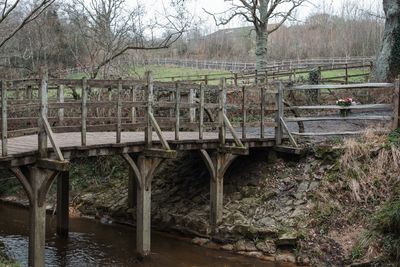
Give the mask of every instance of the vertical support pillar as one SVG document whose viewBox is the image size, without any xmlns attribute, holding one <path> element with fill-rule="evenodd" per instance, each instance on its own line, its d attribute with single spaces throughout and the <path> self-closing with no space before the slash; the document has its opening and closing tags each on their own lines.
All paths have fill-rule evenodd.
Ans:
<svg viewBox="0 0 400 267">
<path fill-rule="evenodd" d="M 280 82 L 278 86 L 278 91 L 276 95 L 276 106 L 277 108 L 275 122 L 276 122 L 275 133 L 276 145 L 281 145 L 282 143 L 283 131 L 281 121 L 281 117 L 282 119 L 284 115 L 283 94 L 283 84 Z"/>
<path fill-rule="evenodd" d="M 189 112 L 189 119 L 190 123 L 194 123 L 195 122 L 196 112 L 196 108 L 194 107 L 190 107 Z M 195 89 L 191 88 L 189 94 L 189 104 L 192 105 L 196 102 L 194 100 L 195 98 L 196 93 Z"/>
<path fill-rule="evenodd" d="M 2 119 L 1 126 L 1 135 L 2 153 L 2 157 L 7 156 L 7 137 L 8 126 L 7 121 L 7 90 L 6 83 L 2 81 L 0 81 L 1 99 L 1 115 Z"/>
<path fill-rule="evenodd" d="M 226 140 L 226 131 L 224 121 L 224 115 L 226 112 L 226 92 L 225 79 L 221 77 L 220 84 L 219 103 L 218 115 L 219 131 L 219 139 L 220 145 L 224 145 Z"/>
<path fill-rule="evenodd" d="M 223 214 L 223 190 L 224 174 L 221 169 L 222 165 L 222 160 L 225 155 L 224 154 L 216 153 L 214 160 L 214 166 L 216 167 L 215 172 L 215 177 L 212 179 L 210 179 L 210 215 L 212 230 L 214 233 L 217 232 L 217 226 L 221 223 Z"/>
<path fill-rule="evenodd" d="M 121 143 L 121 139 L 122 123 L 122 102 L 121 98 L 122 88 L 122 80 L 120 77 L 118 81 L 117 92 L 117 114 L 116 133 L 116 143 Z"/>
<path fill-rule="evenodd" d="M 69 173 L 67 170 L 66 172 L 62 172 L 58 175 L 57 182 L 57 235 L 61 238 L 67 238 L 69 230 Z"/>
<path fill-rule="evenodd" d="M 136 123 L 136 107 L 132 107 L 131 110 L 131 120 L 133 124 Z M 131 96 L 132 98 L 131 97 L 132 102 L 136 102 L 136 91 L 134 86 L 132 86 L 131 93 L 132 94 Z"/>
<path fill-rule="evenodd" d="M 261 86 L 260 91 L 260 137 L 263 138 L 265 137 L 265 121 L 264 123 L 265 117 L 265 99 L 264 88 L 265 87 Z"/>
<path fill-rule="evenodd" d="M 153 77 L 151 71 L 147 71 L 146 74 L 147 85 L 145 95 L 146 93 L 146 98 L 147 106 L 145 114 L 145 121 L 146 125 L 145 130 L 145 144 L 149 149 L 152 145 L 152 126 L 150 116 L 153 112 Z"/>
<path fill-rule="evenodd" d="M 180 88 L 179 83 L 175 83 L 175 140 L 179 140 L 180 138 L 179 134 L 180 130 L 180 105 L 181 99 Z"/>
<path fill-rule="evenodd" d="M 246 91 L 245 93 L 246 87 L 244 86 L 242 86 L 242 138 L 245 139 L 247 138 L 247 130 L 246 128 L 247 118 L 246 99 Z"/>
<path fill-rule="evenodd" d="M 202 82 L 200 85 L 200 91 L 199 116 L 199 139 L 201 140 L 203 139 L 204 123 L 204 85 Z"/>
<path fill-rule="evenodd" d="M 40 106 L 40 116 L 38 120 L 38 127 L 39 131 L 38 136 L 38 147 L 39 157 L 42 158 L 46 158 L 47 156 L 47 134 L 45 130 L 44 123 L 42 117 L 47 119 L 48 109 L 48 76 L 47 71 L 46 71 L 41 81 L 41 84 L 39 92 Z"/>
<path fill-rule="evenodd" d="M 345 84 L 348 84 L 349 83 L 348 70 L 348 65 L 346 62 L 345 67 Z"/>
<path fill-rule="evenodd" d="M 59 85 L 57 92 L 57 95 L 58 103 L 62 104 L 63 102 L 64 104 L 64 85 Z M 58 118 L 59 124 L 61 127 L 64 123 L 64 108 L 62 107 L 60 107 L 58 111 Z"/>
<path fill-rule="evenodd" d="M 394 101 L 393 112 L 394 110 L 393 119 L 393 130 L 395 130 L 400 127 L 400 80 L 396 80 L 395 84 L 394 93 Z"/>
<path fill-rule="evenodd" d="M 88 96 L 87 87 L 87 79 L 85 76 L 82 80 L 82 92 L 81 111 L 81 144 L 82 146 L 86 146 L 86 140 L 87 134 L 86 136 L 87 128 L 87 114 L 88 116 L 87 103 Z"/>
</svg>

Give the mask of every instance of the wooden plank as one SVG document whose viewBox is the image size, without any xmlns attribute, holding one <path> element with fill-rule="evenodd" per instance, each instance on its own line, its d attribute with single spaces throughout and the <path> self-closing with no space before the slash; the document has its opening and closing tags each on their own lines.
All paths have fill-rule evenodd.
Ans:
<svg viewBox="0 0 400 267">
<path fill-rule="evenodd" d="M 44 122 L 43 118 L 47 120 L 48 108 L 48 93 L 47 89 L 48 83 L 48 77 L 47 70 L 43 75 L 39 92 L 40 104 L 40 115 L 41 115 L 38 119 L 38 131 L 39 129 L 38 138 L 38 149 L 39 157 L 42 158 L 47 158 L 47 134 L 45 129 Z"/>
<path fill-rule="evenodd" d="M 203 139 L 204 123 L 204 85 L 202 82 L 200 85 L 200 93 L 199 110 L 199 139 L 201 140 Z"/>
<path fill-rule="evenodd" d="M 298 145 L 296 141 L 290 131 L 284 119 L 282 118 L 280 118 L 282 125 L 285 130 L 288 134 L 289 135 L 289 139 L 294 146 L 295 144 L 295 147 L 298 147 Z"/>
<path fill-rule="evenodd" d="M 225 114 L 223 114 L 224 122 L 225 125 L 227 126 L 231 133 L 235 141 L 236 145 L 240 147 L 244 147 L 244 146 L 240 139 L 235 130 L 231 124 L 229 120 Z"/>
<path fill-rule="evenodd" d="M 122 81 L 121 77 L 118 81 L 117 92 L 117 114 L 116 133 L 116 143 L 121 143 L 121 126 L 122 108 L 121 98 L 122 88 L 122 84 L 121 79 Z"/>
<path fill-rule="evenodd" d="M 321 84 L 317 85 L 306 85 L 290 87 L 286 88 L 286 90 L 305 90 L 326 89 L 338 90 L 345 89 L 383 89 L 394 88 L 394 84 L 390 83 L 366 83 L 362 84 L 358 84 L 340 85 L 335 84 L 329 85 L 325 85 Z"/>
<path fill-rule="evenodd" d="M 393 115 L 393 130 L 395 130 L 400 127 L 400 82 L 398 79 L 395 84 L 394 100 Z"/>
<path fill-rule="evenodd" d="M 265 114 L 264 110 L 265 104 L 265 99 L 264 88 L 265 87 L 261 86 L 260 91 L 260 137 L 263 138 L 264 138 L 265 133 L 265 129 L 264 120 Z"/>
<path fill-rule="evenodd" d="M 62 172 L 68 171 L 70 166 L 70 163 L 67 161 L 62 161 L 50 159 L 41 158 L 43 159 L 38 159 L 36 163 L 37 167 L 44 169 L 57 171 Z"/>
<path fill-rule="evenodd" d="M 301 133 L 291 132 L 292 135 L 303 136 L 336 136 L 355 135 L 361 135 L 366 132 L 364 131 L 346 131 L 342 132 L 331 132 L 313 133 Z M 390 131 L 386 130 L 376 130 L 373 132 L 382 133 L 386 133 Z"/>
<path fill-rule="evenodd" d="M 152 145 L 152 129 L 151 116 L 153 112 L 153 97 L 154 99 L 153 90 L 153 78 L 152 73 L 151 71 L 147 71 L 145 75 L 146 75 L 147 86 L 146 87 L 146 94 L 147 108 L 145 114 L 145 120 L 146 124 L 145 131 L 145 143 L 147 148 L 150 148 Z"/>
<path fill-rule="evenodd" d="M 179 140 L 180 138 L 179 134 L 180 130 L 180 106 L 181 98 L 180 89 L 180 85 L 179 83 L 175 83 L 175 90 L 176 88 L 175 95 L 175 120 L 176 118 L 175 125 L 175 140 Z"/>
<path fill-rule="evenodd" d="M 341 121 L 352 120 L 365 120 L 386 121 L 391 121 L 393 117 L 389 116 L 348 116 L 346 117 L 293 117 L 285 118 L 286 123 L 287 122 L 296 122 L 317 121 L 333 121 L 337 120 Z"/>
<path fill-rule="evenodd" d="M 222 146 L 218 148 L 218 152 L 227 154 L 240 155 L 245 155 L 245 156 L 249 155 L 249 150 L 248 148 L 243 146 L 244 147 L 232 146 Z"/>
<path fill-rule="evenodd" d="M 168 143 L 164 137 L 160 128 L 152 113 L 149 114 L 151 122 L 151 123 L 155 130 L 164 149 L 166 150 L 170 150 L 170 147 Z"/>
<path fill-rule="evenodd" d="M 132 105 L 131 110 L 131 119 L 132 123 L 136 123 L 136 107 L 133 107 Z M 131 93 L 131 98 L 132 102 L 135 102 L 137 100 L 136 97 L 136 91 L 134 86 L 132 86 Z"/>
<path fill-rule="evenodd" d="M 391 104 L 367 104 L 363 105 L 357 105 L 346 107 L 344 107 L 336 105 L 328 105 L 308 106 L 294 106 L 290 108 L 286 108 L 289 110 L 291 109 L 308 110 L 349 110 L 347 109 L 354 110 L 392 110 L 392 107 L 393 108 Z"/>
<path fill-rule="evenodd" d="M 88 96 L 87 79 L 85 76 L 82 80 L 82 92 L 81 111 L 81 144 L 82 146 L 86 146 L 87 136 L 87 121 L 88 111 L 87 104 Z"/>
<path fill-rule="evenodd" d="M 195 98 L 196 93 L 195 89 L 191 88 L 190 91 L 188 99 L 188 101 L 191 106 L 189 112 L 190 123 L 191 122 L 195 122 L 196 112 L 197 105 L 194 100 Z"/>
<path fill-rule="evenodd" d="M 1 98 L 1 104 L 2 114 L 1 118 L 2 118 L 1 126 L 2 128 L 1 135 L 2 141 L 1 139 L 2 149 L 2 155 L 3 157 L 7 156 L 8 153 L 7 148 L 7 140 L 8 136 L 7 133 L 8 129 L 7 120 L 8 115 L 7 114 L 7 87 L 5 82 L 1 81 L 0 80 Z"/>
<path fill-rule="evenodd" d="M 145 149 L 143 152 L 144 156 L 149 157 L 167 159 L 175 159 L 177 156 L 177 151 L 173 150 L 158 149 L 152 148 L 150 149 Z"/>
<path fill-rule="evenodd" d="M 42 114 L 41 115 L 41 119 L 43 120 L 43 124 L 48 137 L 49 138 L 53 148 L 56 153 L 58 160 L 63 161 L 64 161 L 64 158 L 58 145 L 56 144 L 53 132 L 52 131 L 49 123 L 46 117 Z"/>
</svg>

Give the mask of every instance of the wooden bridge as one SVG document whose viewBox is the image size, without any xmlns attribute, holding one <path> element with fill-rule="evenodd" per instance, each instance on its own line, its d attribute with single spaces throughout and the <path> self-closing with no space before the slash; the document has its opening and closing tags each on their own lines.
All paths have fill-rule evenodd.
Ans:
<svg viewBox="0 0 400 267">
<path fill-rule="evenodd" d="M 13 172 L 24 188 L 30 204 L 29 266 L 44 266 L 46 196 L 52 183 L 57 179 L 57 232 L 61 238 L 68 236 L 69 173 L 70 159 L 111 155 L 120 155 L 129 165 L 129 205 L 133 205 L 133 199 L 136 195 L 137 251 L 139 258 L 150 254 L 150 228 L 151 182 L 157 168 L 164 160 L 174 158 L 181 150 L 199 151 L 210 173 L 210 219 L 214 233 L 222 219 L 223 203 L 223 181 L 226 170 L 239 155 L 248 155 L 252 149 L 274 149 L 291 153 L 297 153 L 296 133 L 291 130 L 287 123 L 300 123 L 304 121 L 351 120 L 391 121 L 396 129 L 399 122 L 399 87 L 393 84 L 379 84 L 285 87 L 282 83 L 235 86 L 228 91 L 225 79 L 221 79 L 219 86 L 200 85 L 174 82 L 168 83 L 154 82 L 151 73 L 147 72 L 146 81 L 118 80 L 74 80 L 48 79 L 46 74 L 40 79 L 1 81 L 1 147 L 0 168 L 6 168 Z M 326 89 L 333 90 L 389 90 L 390 103 L 365 104 L 354 107 L 339 107 L 335 105 L 287 105 L 285 93 L 298 92 L 311 89 L 319 90 L 322 95 Z M 383 110 L 391 112 L 389 116 L 385 115 L 340 117 L 336 116 L 313 117 L 298 115 L 299 110 L 349 110 L 349 108 L 368 111 Z M 297 135 L 318 135 L 318 133 L 302 133 Z M 295 116 L 288 116 L 285 112 L 294 112 Z M 282 146 L 287 141 L 290 145 Z"/>
</svg>

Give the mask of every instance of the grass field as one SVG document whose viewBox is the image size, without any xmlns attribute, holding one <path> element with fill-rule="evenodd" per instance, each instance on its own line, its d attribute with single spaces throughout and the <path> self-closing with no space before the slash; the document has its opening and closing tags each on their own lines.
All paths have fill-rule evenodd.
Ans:
<svg viewBox="0 0 400 267">
<path fill-rule="evenodd" d="M 204 75 L 209 75 L 210 80 L 209 84 L 217 84 L 219 78 L 226 77 L 232 77 L 232 73 L 227 71 L 219 70 L 212 70 L 189 68 L 184 67 L 166 66 L 149 65 L 147 66 L 137 66 L 129 70 L 129 77 L 135 79 L 143 79 L 146 71 L 151 70 L 154 76 L 154 79 L 158 81 L 187 80 L 195 80 L 204 79 Z M 330 70 L 322 72 L 322 78 L 332 78 L 341 76 L 345 76 L 345 70 Z M 362 69 L 349 69 L 349 75 L 355 75 L 362 74 L 366 73 L 366 70 Z M 348 82 L 365 82 L 365 77 L 350 77 Z M 69 75 L 68 78 L 73 79 L 80 79 L 86 75 L 84 73 Z M 297 75 L 296 79 L 308 80 L 308 74 L 301 74 Z M 285 79 L 289 79 L 289 77 L 282 76 L 279 78 Z M 344 77 L 338 80 L 344 80 Z"/>
</svg>

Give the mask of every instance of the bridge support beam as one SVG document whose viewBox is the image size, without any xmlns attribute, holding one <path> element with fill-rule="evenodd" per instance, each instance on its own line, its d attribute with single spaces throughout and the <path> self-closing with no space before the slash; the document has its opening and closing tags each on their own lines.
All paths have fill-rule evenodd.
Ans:
<svg viewBox="0 0 400 267">
<path fill-rule="evenodd" d="M 137 257 L 140 259 L 150 255 L 151 249 L 151 183 L 155 172 L 158 167 L 163 161 L 164 159 L 160 158 L 148 157 L 142 155 L 135 157 L 128 154 L 122 154 L 129 166 L 130 171 L 135 179 L 134 183 L 130 182 L 129 186 L 136 186 L 136 221 L 137 219 L 136 228 L 136 241 Z M 134 188 L 128 189 L 132 192 Z"/>
<path fill-rule="evenodd" d="M 68 171 L 59 173 L 57 180 L 57 235 L 61 238 L 67 238 L 69 230 L 69 172 Z"/>
<path fill-rule="evenodd" d="M 218 225 L 222 222 L 223 212 L 223 185 L 224 177 L 225 173 L 231 164 L 237 156 L 229 153 L 225 153 L 215 152 L 210 154 L 205 150 L 200 150 L 202 158 L 205 163 L 208 170 L 210 174 L 210 220 L 212 231 L 214 234 L 218 232 Z"/>
<path fill-rule="evenodd" d="M 29 246 L 29 266 L 38 267 L 44 266 L 45 258 L 44 256 L 45 252 L 45 240 L 46 218 L 46 197 L 48 190 L 58 174 L 58 172 L 46 169 L 39 168 L 35 166 L 27 167 L 27 171 L 23 172 L 20 168 L 11 168 L 11 170 L 15 175 L 22 185 L 28 197 L 30 205 L 30 223 Z"/>
</svg>

